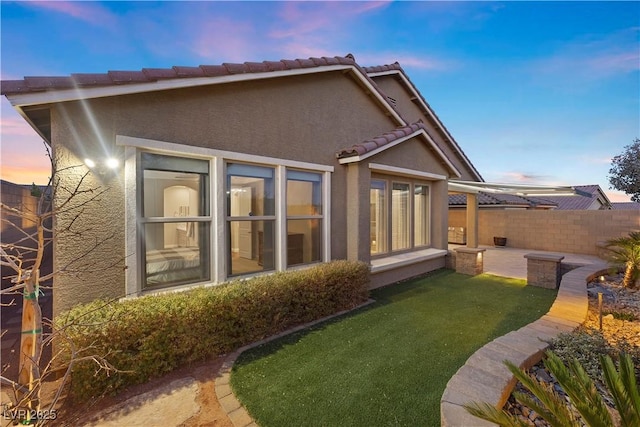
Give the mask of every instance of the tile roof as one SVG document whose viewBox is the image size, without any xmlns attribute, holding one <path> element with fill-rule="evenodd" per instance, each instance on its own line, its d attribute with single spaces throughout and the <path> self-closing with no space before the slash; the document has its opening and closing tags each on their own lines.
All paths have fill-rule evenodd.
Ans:
<svg viewBox="0 0 640 427">
<path fill-rule="evenodd" d="M 422 122 L 417 122 L 401 127 L 397 128 L 392 131 L 386 132 L 381 135 L 354 145 L 352 147 L 344 149 L 336 153 L 337 158 L 343 158 L 355 156 L 360 156 L 368 153 L 391 143 L 399 139 L 407 136 L 421 129 L 427 130 Z"/>
<path fill-rule="evenodd" d="M 529 197 L 507 194 L 492 194 L 484 192 L 478 192 L 478 204 L 481 206 L 520 206 L 537 207 L 541 206 L 554 207 L 556 204 L 550 201 L 536 197 Z M 466 194 L 449 194 L 449 206 L 466 206 Z"/>
<path fill-rule="evenodd" d="M 289 60 L 235 63 L 224 63 L 220 65 L 201 65 L 196 67 L 176 66 L 169 68 L 144 68 L 138 71 L 109 71 L 105 73 L 80 73 L 67 76 L 38 76 L 26 77 L 21 80 L 3 80 L 0 90 L 1 95 L 16 94 L 75 88 L 82 88 L 143 83 L 152 83 L 160 80 L 211 77 L 239 74 L 270 72 L 337 65 L 351 65 L 359 69 L 366 78 L 370 80 L 363 69 L 356 63 L 354 57 L 349 54 L 344 57 L 340 56 Z"/>
<path fill-rule="evenodd" d="M 611 203 L 612 207 L 612 209 L 617 210 L 640 210 L 640 203 L 634 202 L 613 202 L 615 203 Z"/>
<path fill-rule="evenodd" d="M 589 209 L 598 198 L 601 198 L 601 202 L 606 210 L 610 206 L 610 202 L 606 196 L 602 191 L 599 185 L 584 185 L 573 187 L 581 193 L 573 196 L 546 196 L 547 199 L 556 203 L 559 210 L 584 210 Z"/>
</svg>

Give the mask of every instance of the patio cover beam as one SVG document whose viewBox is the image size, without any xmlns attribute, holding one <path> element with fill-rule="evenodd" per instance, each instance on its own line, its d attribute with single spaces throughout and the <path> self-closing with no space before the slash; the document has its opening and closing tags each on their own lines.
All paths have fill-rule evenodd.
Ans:
<svg viewBox="0 0 640 427">
<path fill-rule="evenodd" d="M 476 194 L 480 192 L 484 192 L 494 194 L 508 194 L 522 196 L 568 196 L 577 194 L 588 196 L 587 194 L 569 186 L 555 186 L 533 185 L 507 184 L 453 180 L 448 181 L 448 188 L 450 192 L 472 194 Z"/>
</svg>

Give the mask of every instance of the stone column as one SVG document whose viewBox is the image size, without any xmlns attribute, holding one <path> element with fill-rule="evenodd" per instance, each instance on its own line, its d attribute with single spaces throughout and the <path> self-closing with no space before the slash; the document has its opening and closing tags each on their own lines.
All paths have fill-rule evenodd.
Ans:
<svg viewBox="0 0 640 427">
<path fill-rule="evenodd" d="M 463 247 L 455 249 L 456 255 L 456 272 L 463 274 L 474 276 L 483 273 L 483 257 L 485 249 Z"/>
<path fill-rule="evenodd" d="M 527 260 L 527 284 L 529 285 L 552 289 L 558 289 L 561 279 L 561 262 L 564 257 L 563 255 L 536 253 L 531 253 L 524 256 Z"/>
</svg>

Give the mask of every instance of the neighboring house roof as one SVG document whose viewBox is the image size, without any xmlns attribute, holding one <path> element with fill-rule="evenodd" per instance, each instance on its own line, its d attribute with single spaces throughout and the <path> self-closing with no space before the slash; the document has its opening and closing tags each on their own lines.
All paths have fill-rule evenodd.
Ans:
<svg viewBox="0 0 640 427">
<path fill-rule="evenodd" d="M 583 185 L 573 187 L 580 193 L 574 196 L 551 196 L 545 197 L 549 200 L 556 203 L 558 210 L 573 210 L 606 209 L 611 209 L 611 203 L 608 198 L 602 190 L 599 185 Z"/>
<path fill-rule="evenodd" d="M 343 149 L 336 154 L 341 163 L 349 163 L 359 161 L 392 147 L 417 136 L 423 137 L 430 149 L 435 152 L 442 162 L 455 176 L 460 177 L 460 173 L 443 151 L 438 146 L 430 136 L 424 124 L 420 121 L 406 126 L 400 127 L 368 140 L 364 141 L 349 148 Z"/>
<path fill-rule="evenodd" d="M 530 208 L 546 208 L 548 209 L 555 208 L 555 203 L 549 201 L 538 197 L 529 197 L 507 194 L 491 194 L 480 191 L 478 194 L 478 205 L 481 207 L 499 207 L 501 206 L 515 208 L 513 207 Z M 449 207 L 461 207 L 466 206 L 467 200 L 467 194 L 449 194 Z"/>
<path fill-rule="evenodd" d="M 611 203 L 612 209 L 617 210 L 640 210 L 640 203 L 634 202 L 613 202 L 615 203 Z"/>
</svg>

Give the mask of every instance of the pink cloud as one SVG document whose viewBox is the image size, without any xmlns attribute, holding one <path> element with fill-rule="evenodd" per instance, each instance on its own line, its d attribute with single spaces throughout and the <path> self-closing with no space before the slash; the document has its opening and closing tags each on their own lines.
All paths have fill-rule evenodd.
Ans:
<svg viewBox="0 0 640 427">
<path fill-rule="evenodd" d="M 332 28 L 335 29 L 345 22 L 353 19 L 359 15 L 388 6 L 390 1 L 374 2 L 347 2 L 330 1 L 326 2 L 286 2 L 280 14 L 286 28 L 272 31 L 269 36 L 277 39 L 282 38 L 295 37 L 321 30 L 327 37 L 328 30 Z"/>
<path fill-rule="evenodd" d="M 640 51 L 637 40 L 640 28 L 634 27 L 597 38 L 593 37 L 586 40 L 578 40 L 567 44 L 552 55 L 529 64 L 530 70 L 534 75 L 549 76 L 573 82 L 580 81 L 591 81 L 639 71 L 640 67 Z"/>
<path fill-rule="evenodd" d="M 44 2 L 26 2 L 25 5 L 51 10 L 86 22 L 94 25 L 103 26 L 111 26 L 115 24 L 117 19 L 115 15 L 108 10 L 97 3 L 92 2 L 60 1 L 46 1 Z"/>
<path fill-rule="evenodd" d="M 224 58 L 225 61 L 245 61 L 250 59 L 256 50 L 255 35 L 255 31 L 253 27 L 249 22 L 235 21 L 226 18 L 220 19 L 206 20 L 194 23 L 198 29 L 196 38 L 191 42 L 188 48 L 202 58 Z"/>
<path fill-rule="evenodd" d="M 20 117 L 16 113 L 15 117 L 7 117 L 3 112 L 3 116 L 0 120 L 0 126 L 1 132 L 3 139 L 9 136 L 19 136 L 38 137 L 34 130 Z"/>
</svg>

